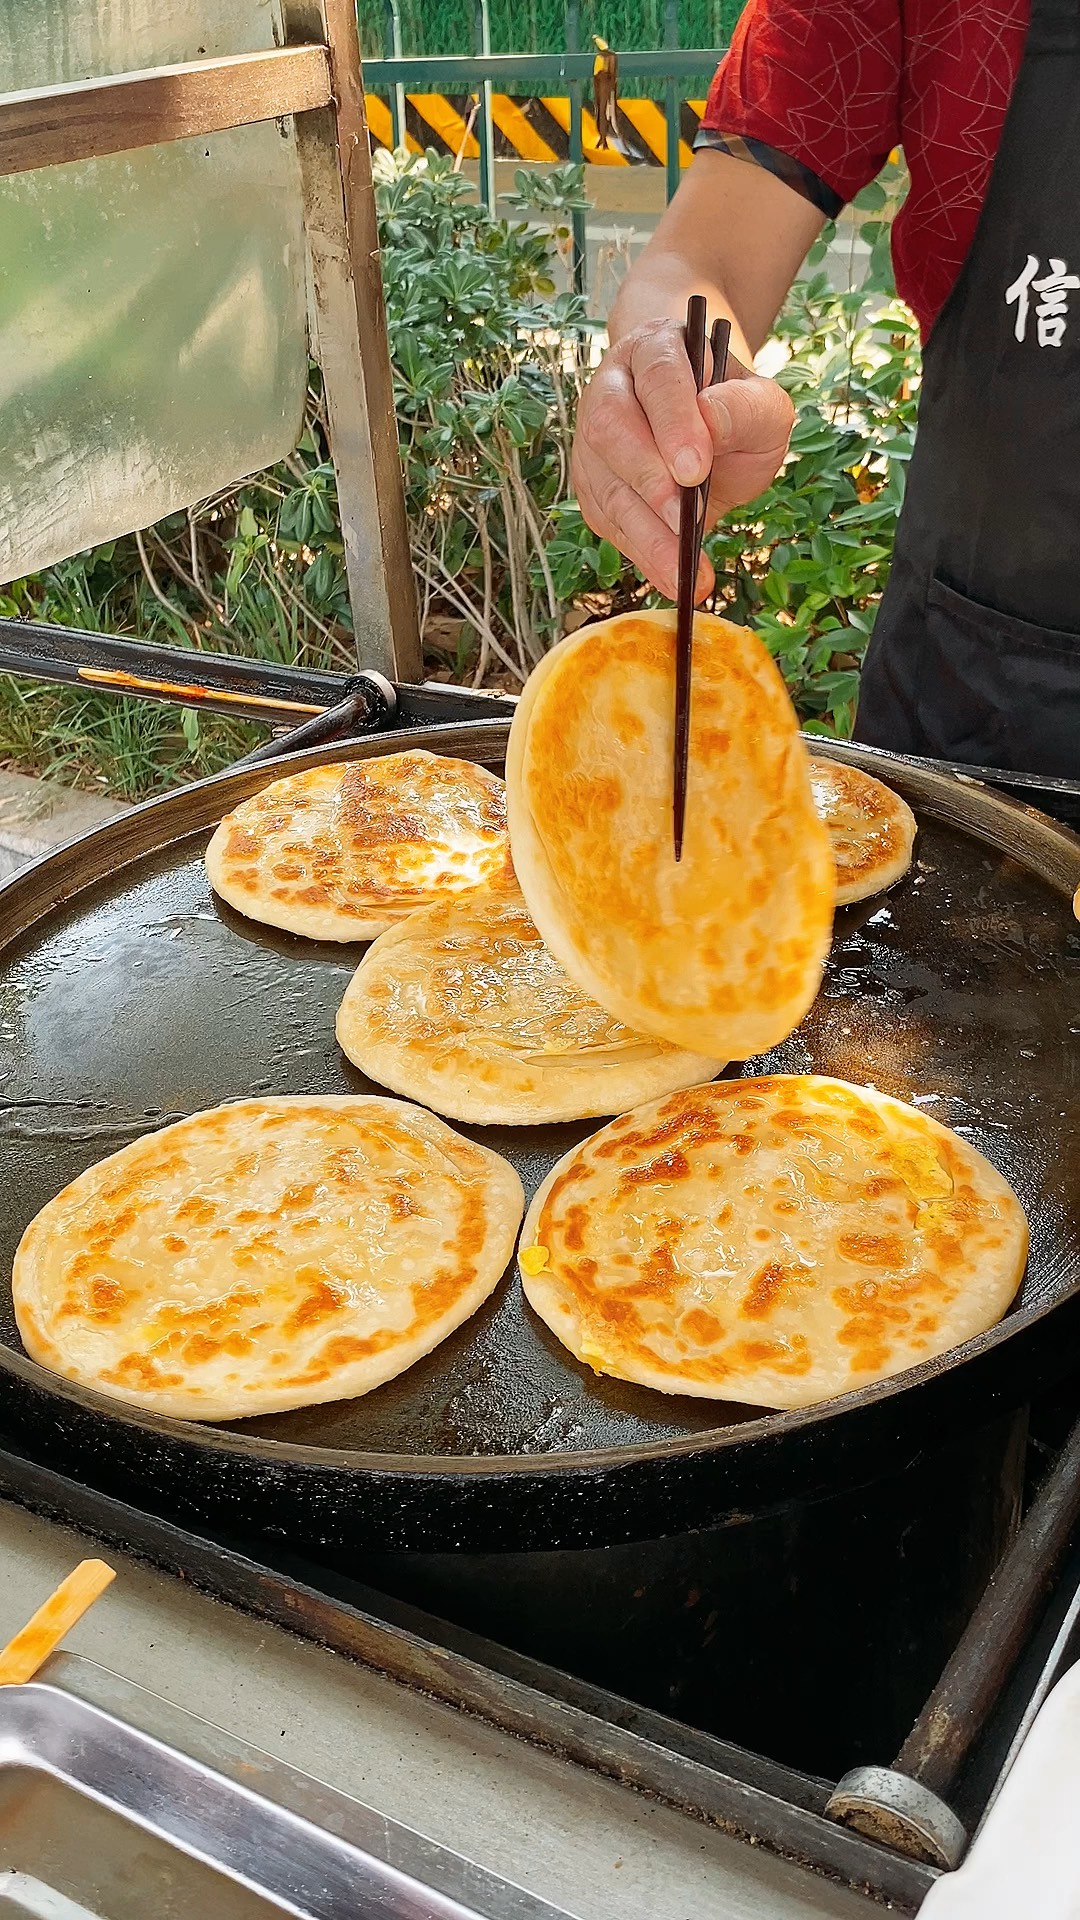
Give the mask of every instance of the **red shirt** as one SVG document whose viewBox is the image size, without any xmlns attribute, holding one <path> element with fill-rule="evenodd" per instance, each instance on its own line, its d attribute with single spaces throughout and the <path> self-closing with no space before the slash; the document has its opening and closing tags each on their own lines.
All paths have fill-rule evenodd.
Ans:
<svg viewBox="0 0 1080 1920">
<path fill-rule="evenodd" d="M 973 237 L 1023 50 L 1031 0 L 749 0 L 713 83 L 697 140 L 765 164 L 832 217 L 878 174 L 892 148 L 902 146 L 910 176 L 910 192 L 893 225 L 892 248 L 897 290 L 914 310 L 925 338 L 948 296 Z"/>
</svg>

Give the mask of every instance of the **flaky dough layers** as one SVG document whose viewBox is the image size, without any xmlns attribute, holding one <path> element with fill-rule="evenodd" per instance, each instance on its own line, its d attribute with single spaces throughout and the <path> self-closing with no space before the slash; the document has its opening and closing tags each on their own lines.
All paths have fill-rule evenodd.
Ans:
<svg viewBox="0 0 1080 1920">
<path fill-rule="evenodd" d="M 570 1351 L 597 1371 L 665 1391 L 786 1409 L 822 1401 L 892 1375 L 958 1345 L 998 1322 L 1023 1276 L 1029 1240 L 1025 1214 L 1004 1177 L 963 1139 L 917 1110 L 876 1091 L 813 1075 L 723 1081 L 673 1094 L 614 1121 L 562 1158 L 528 1208 L 518 1257 L 530 1304 Z"/>
<path fill-rule="evenodd" d="M 416 749 L 364 760 L 313 768 L 278 779 L 224 819 L 209 842 L 205 862 L 213 889 L 224 901 L 249 918 L 320 941 L 369 940 L 415 909 L 493 881 L 510 872 L 503 781 L 478 765 Z"/>
<path fill-rule="evenodd" d="M 796 1026 L 816 996 L 831 932 L 836 880 L 828 838 L 813 806 L 806 755 L 783 680 L 763 645 L 748 631 L 703 614 L 696 619 L 686 832 L 682 861 L 676 865 L 672 848 L 674 614 L 629 614 L 583 628 L 548 654 L 529 679 L 512 724 L 507 757 L 507 801 L 515 870 L 539 934 L 581 989 L 633 1029 L 714 1058 L 745 1058 L 781 1042 Z"/>
<path fill-rule="evenodd" d="M 209 1110 L 133 1142 L 77 1178 L 42 1209 L 23 1235 L 14 1263 L 13 1296 L 19 1331 L 30 1357 L 68 1379 L 152 1411 L 194 1420 L 233 1419 L 364 1394 L 404 1371 L 467 1319 L 494 1288 L 510 1259 L 524 1203 L 519 1176 L 499 1155 L 466 1141 L 430 1113 L 390 1099 L 329 1096 L 249 1100 Z"/>
<path fill-rule="evenodd" d="M 837 905 L 848 904 L 874 895 L 893 885 L 910 867 L 916 831 L 916 818 L 904 800 L 884 784 L 856 767 L 832 761 L 811 759 L 810 776 L 814 804 L 828 832 L 836 868 Z"/>
<path fill-rule="evenodd" d="M 530 1125 L 612 1114 L 665 1092 L 710 1078 L 724 1064 L 634 1033 L 582 993 L 543 944 L 519 893 L 504 889 L 478 889 L 459 901 L 422 910 L 381 936 L 365 956 L 346 991 L 337 1019 L 337 1038 L 348 1057 L 372 1079 L 451 1118 L 478 1124 Z"/>
</svg>

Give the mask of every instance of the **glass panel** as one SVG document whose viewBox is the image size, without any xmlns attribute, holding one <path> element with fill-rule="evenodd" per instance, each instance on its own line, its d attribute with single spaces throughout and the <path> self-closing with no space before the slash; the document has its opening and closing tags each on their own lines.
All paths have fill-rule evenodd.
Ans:
<svg viewBox="0 0 1080 1920">
<path fill-rule="evenodd" d="M 0 180 L 0 576 L 6 581 L 154 520 L 284 456 L 300 432 L 306 376 L 304 237 L 299 173 L 291 124 L 266 124 Z M 271 46 L 280 35 L 276 8 L 257 0 L 0 0 L 0 92 Z"/>
</svg>

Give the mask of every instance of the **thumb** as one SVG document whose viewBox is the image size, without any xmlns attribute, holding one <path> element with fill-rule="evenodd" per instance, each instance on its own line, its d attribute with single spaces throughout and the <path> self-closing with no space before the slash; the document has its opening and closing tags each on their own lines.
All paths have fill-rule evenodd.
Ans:
<svg viewBox="0 0 1080 1920">
<path fill-rule="evenodd" d="M 698 403 L 713 440 L 714 460 L 710 500 L 710 518 L 714 518 L 755 497 L 771 482 L 784 459 L 796 415 L 790 396 L 776 382 L 753 374 L 702 391 Z"/>
</svg>

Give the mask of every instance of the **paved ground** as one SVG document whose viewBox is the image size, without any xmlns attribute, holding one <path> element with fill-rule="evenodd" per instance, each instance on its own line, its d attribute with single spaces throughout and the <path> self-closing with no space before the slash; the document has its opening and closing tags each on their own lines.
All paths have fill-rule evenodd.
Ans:
<svg viewBox="0 0 1080 1920">
<path fill-rule="evenodd" d="M 29 861 L 126 810 L 123 804 L 106 796 L 70 790 L 53 781 L 45 781 L 15 773 L 0 771 L 0 881 Z"/>
</svg>

